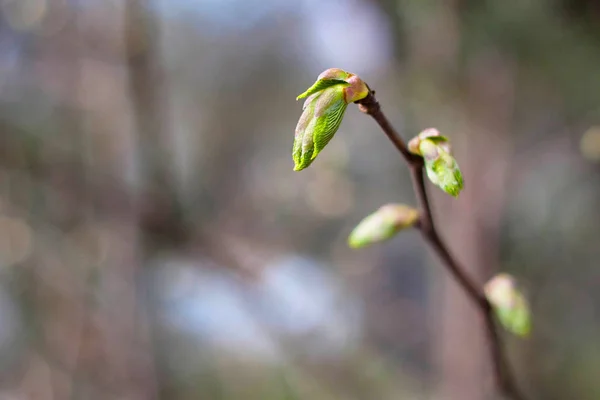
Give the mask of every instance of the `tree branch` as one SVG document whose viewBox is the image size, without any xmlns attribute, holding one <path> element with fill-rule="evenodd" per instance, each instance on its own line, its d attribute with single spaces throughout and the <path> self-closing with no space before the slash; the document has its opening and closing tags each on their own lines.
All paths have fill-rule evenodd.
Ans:
<svg viewBox="0 0 600 400">
<path fill-rule="evenodd" d="M 402 137 L 398 134 L 382 111 L 380 106 L 375 97 L 375 91 L 370 91 L 369 95 L 363 99 L 356 102 L 359 106 L 360 110 L 373 118 L 404 158 L 409 167 L 418 205 L 420 212 L 420 218 L 417 227 L 424 239 L 437 254 L 446 268 L 462 288 L 483 318 L 489 343 L 496 384 L 502 393 L 515 400 L 525 400 L 516 383 L 508 364 L 496 325 L 492 306 L 487 299 L 483 290 L 456 260 L 449 251 L 447 246 L 440 236 L 435 226 L 425 186 L 423 172 L 424 163 L 422 157 L 410 153 Z"/>
</svg>

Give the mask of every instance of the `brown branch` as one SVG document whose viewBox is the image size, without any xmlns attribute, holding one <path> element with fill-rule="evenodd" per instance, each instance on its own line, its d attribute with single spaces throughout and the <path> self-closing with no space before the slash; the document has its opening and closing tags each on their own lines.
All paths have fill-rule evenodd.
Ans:
<svg viewBox="0 0 600 400">
<path fill-rule="evenodd" d="M 472 303 L 476 306 L 484 321 L 490 348 L 496 383 L 500 391 L 514 400 L 525 400 L 516 383 L 507 361 L 497 328 L 492 307 L 487 299 L 483 290 L 456 260 L 449 251 L 447 246 L 440 236 L 434 224 L 430 203 L 428 199 L 424 181 L 423 170 L 424 165 L 422 157 L 410 153 L 402 137 L 398 134 L 382 111 L 380 106 L 375 97 L 375 92 L 371 91 L 367 97 L 357 102 L 361 111 L 371 116 L 378 124 L 386 135 L 402 155 L 409 166 L 414 190 L 420 211 L 420 217 L 418 227 L 424 239 L 433 249 L 442 261 L 446 268 L 463 289 Z"/>
</svg>

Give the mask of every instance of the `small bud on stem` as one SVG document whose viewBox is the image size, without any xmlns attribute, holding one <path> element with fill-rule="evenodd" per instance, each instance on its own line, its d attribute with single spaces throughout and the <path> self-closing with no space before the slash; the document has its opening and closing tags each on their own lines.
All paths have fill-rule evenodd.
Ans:
<svg viewBox="0 0 600 400">
<path fill-rule="evenodd" d="M 529 307 L 525 298 L 517 289 L 514 278 L 507 274 L 499 274 L 486 283 L 484 290 L 487 298 L 492 305 L 501 324 L 509 331 L 519 336 L 525 337 L 529 335 L 531 328 L 530 314 Z"/>
<path fill-rule="evenodd" d="M 419 214 L 417 210 L 411 207 L 401 204 L 389 204 L 383 206 L 378 210 L 361 221 L 351 233 L 348 240 L 350 247 L 358 248 L 390 239 L 399 232 L 416 224 L 419 218 Z"/>
</svg>

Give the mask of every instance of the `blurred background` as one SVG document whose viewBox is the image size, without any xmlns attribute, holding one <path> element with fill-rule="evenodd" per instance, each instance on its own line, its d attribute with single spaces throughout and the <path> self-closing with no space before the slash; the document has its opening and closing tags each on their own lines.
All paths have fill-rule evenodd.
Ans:
<svg viewBox="0 0 600 400">
<path fill-rule="evenodd" d="M 456 201 L 430 186 L 437 221 L 456 256 L 482 284 L 500 270 L 515 275 L 532 304 L 535 328 L 529 340 L 503 337 L 519 383 L 530 399 L 600 399 L 600 212 L 600 5 L 594 0 L 469 1 L 337 0 L 0 0 L 0 399 L 146 399 L 369 400 L 403 399 L 470 400 L 497 399 L 480 318 L 415 231 L 403 233 L 390 242 L 355 252 L 346 246 L 347 234 L 366 215 L 388 202 L 415 203 L 406 166 L 374 122 L 350 106 L 337 136 L 307 171 L 292 172 L 291 146 L 302 103 L 294 101 L 326 67 L 339 67 L 358 74 L 375 89 L 386 114 L 407 139 L 430 126 L 451 137 L 467 186 Z"/>
</svg>

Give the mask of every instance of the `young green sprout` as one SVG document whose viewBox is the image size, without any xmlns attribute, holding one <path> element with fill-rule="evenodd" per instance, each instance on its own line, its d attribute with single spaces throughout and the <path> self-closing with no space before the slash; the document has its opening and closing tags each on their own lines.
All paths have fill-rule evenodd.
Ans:
<svg viewBox="0 0 600 400">
<path fill-rule="evenodd" d="M 409 141 L 408 146 L 409 151 L 415 154 L 423 157 L 426 171 L 428 177 L 433 184 L 439 187 L 444 191 L 452 196 L 457 197 L 464 186 L 462 175 L 457 162 L 451 154 L 449 139 L 441 134 L 435 129 L 431 128 L 421 132 L 421 133 Z"/>
<path fill-rule="evenodd" d="M 378 210 L 365 218 L 357 225 L 348 238 L 349 245 L 354 248 L 358 248 L 387 240 L 391 238 L 401 231 L 412 226 L 418 222 L 419 216 L 418 211 L 412 207 L 402 204 L 389 204 L 383 206 Z"/>
<path fill-rule="evenodd" d="M 329 142 L 339 128 L 345 111 L 348 104 L 362 99 L 368 95 L 369 91 L 368 87 L 358 76 L 337 68 L 330 68 L 319 75 L 317 81 L 306 91 L 297 97 L 297 100 L 306 98 L 303 108 L 303 112 L 296 127 L 292 153 L 295 166 L 294 170 L 299 171 L 308 167 Z"/>
<path fill-rule="evenodd" d="M 487 299 L 492 305 L 499 321 L 507 330 L 519 336 L 525 337 L 529 335 L 531 328 L 531 318 L 528 304 L 525 298 L 517 288 L 513 277 L 504 273 L 496 276 L 489 281 L 484 288 Z"/>
</svg>

